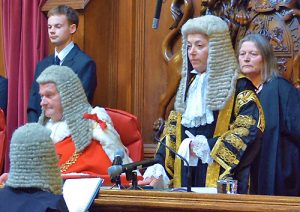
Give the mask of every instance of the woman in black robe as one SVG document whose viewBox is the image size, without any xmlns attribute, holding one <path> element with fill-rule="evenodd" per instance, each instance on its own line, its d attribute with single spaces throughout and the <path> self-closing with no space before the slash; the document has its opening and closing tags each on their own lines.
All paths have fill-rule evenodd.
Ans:
<svg viewBox="0 0 300 212">
<path fill-rule="evenodd" d="M 264 111 L 266 126 L 261 142 L 261 150 L 252 167 L 251 175 L 251 192 L 256 194 L 277 195 L 287 195 L 300 196 L 300 91 L 279 75 L 276 60 L 272 48 L 267 39 L 258 34 L 249 34 L 240 41 L 239 50 L 239 61 L 242 73 L 246 75 L 253 83 L 257 89 L 257 93 Z"/>
</svg>

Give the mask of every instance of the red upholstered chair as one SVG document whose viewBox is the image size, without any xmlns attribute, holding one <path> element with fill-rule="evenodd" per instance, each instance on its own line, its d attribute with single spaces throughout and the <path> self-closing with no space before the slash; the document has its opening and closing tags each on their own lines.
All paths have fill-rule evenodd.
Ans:
<svg viewBox="0 0 300 212">
<path fill-rule="evenodd" d="M 122 142 L 127 148 L 129 150 L 129 154 L 130 158 L 134 161 L 139 161 L 143 160 L 144 156 L 143 142 L 142 139 L 140 124 L 136 116 L 133 115 L 127 112 L 121 110 L 108 108 L 105 108 L 107 112 L 111 118 L 113 123 L 116 130 L 119 134 Z M 104 181 L 103 185 L 107 186 L 111 186 L 115 183 L 111 183 L 110 177 L 107 175 L 102 175 L 104 176 L 100 176 L 104 179 Z M 130 182 L 126 180 L 126 176 L 125 175 L 121 175 L 121 181 L 123 186 L 128 186 Z M 140 175 L 138 178 L 140 181 L 142 178 Z"/>
<path fill-rule="evenodd" d="M 124 111 L 116 109 L 106 108 L 107 113 L 108 113 L 111 118 L 113 123 L 116 130 L 119 134 L 122 142 L 127 147 L 129 151 L 129 155 L 132 159 L 134 161 L 138 161 L 143 160 L 144 156 L 144 151 L 142 138 L 140 124 L 136 116 Z"/>
<path fill-rule="evenodd" d="M 0 107 L 0 176 L 2 173 L 4 162 L 5 157 L 6 143 L 6 128 L 5 119 L 5 115 L 2 109 Z"/>
</svg>

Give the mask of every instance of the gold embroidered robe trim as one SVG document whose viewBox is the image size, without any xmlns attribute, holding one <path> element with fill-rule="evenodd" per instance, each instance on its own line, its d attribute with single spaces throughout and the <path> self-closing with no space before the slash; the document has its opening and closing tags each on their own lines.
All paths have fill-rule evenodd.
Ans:
<svg viewBox="0 0 300 212">
<path fill-rule="evenodd" d="M 171 111 L 167 121 L 165 124 L 165 126 L 164 130 L 160 139 L 161 141 L 165 138 L 166 145 L 171 148 L 177 151 L 181 143 L 181 115 L 180 113 L 175 111 Z M 167 148 L 165 148 L 165 168 L 168 174 L 173 178 L 171 181 L 171 186 L 173 183 L 173 186 L 177 187 L 181 186 L 181 160 L 179 160 L 175 155 L 175 159 L 172 155 L 171 151 Z M 160 145 L 160 143 L 157 148 L 158 150 Z"/>
<path fill-rule="evenodd" d="M 227 175 L 230 174 L 231 168 L 239 163 L 239 158 L 236 157 L 235 153 L 226 147 L 226 143 L 232 146 L 237 151 L 246 151 L 247 145 L 243 141 L 241 137 L 249 135 L 249 127 L 255 126 L 263 132 L 264 128 L 264 120 L 263 111 L 259 101 L 257 97 L 253 91 L 249 90 L 245 90 L 237 95 L 235 103 L 234 111 L 234 115 L 236 118 L 234 123 L 230 125 L 230 130 L 228 131 L 231 114 L 233 107 L 233 96 L 224 109 L 220 111 L 215 132 L 213 137 L 221 136 L 217 141 L 214 147 L 211 152 L 211 156 L 214 160 L 213 164 L 209 165 L 207 171 L 206 186 L 211 187 L 216 187 L 217 180 L 226 178 Z M 258 106 L 259 114 L 259 120 L 256 124 L 255 118 L 254 120 L 252 116 L 242 115 L 238 115 L 242 107 L 252 101 Z M 220 166 L 225 170 L 220 176 Z M 220 123 L 222 128 L 221 130 L 219 127 Z M 222 119 L 222 123 L 218 122 Z M 219 165 L 214 164 L 215 163 Z"/>
<path fill-rule="evenodd" d="M 235 106 L 234 110 L 235 116 L 237 116 L 242 106 L 250 102 L 251 101 L 255 102 L 258 108 L 259 112 L 259 119 L 257 123 L 257 127 L 263 132 L 265 128 L 265 122 L 263 110 L 259 100 L 256 94 L 251 90 L 245 90 L 237 95 L 236 105 Z"/>
<path fill-rule="evenodd" d="M 160 140 L 162 141 L 165 138 L 166 145 L 176 151 L 176 141 L 173 139 L 177 136 L 176 135 L 177 117 L 179 113 L 175 111 L 171 111 L 167 121 L 165 124 L 165 127 L 162 136 Z M 169 175 L 173 177 L 174 180 L 174 164 L 175 158 L 173 158 L 169 149 L 167 147 L 166 149 L 166 153 L 165 168 Z"/>
<path fill-rule="evenodd" d="M 219 179 L 220 169 L 220 165 L 221 161 L 217 156 L 217 151 L 220 144 L 221 146 L 221 141 L 218 140 L 215 145 L 211 152 L 211 156 L 214 160 L 212 164 L 208 165 L 206 175 L 206 187 L 216 187 L 217 185 L 217 180 Z M 214 137 L 216 137 L 220 136 L 228 130 L 230 122 L 230 120 L 233 108 L 234 100 L 234 95 L 233 95 L 223 110 L 220 111 L 218 117 L 215 130 L 214 133 Z"/>
<path fill-rule="evenodd" d="M 175 156 L 174 173 L 174 187 L 181 187 L 181 159 L 179 157 Z M 176 134 L 176 152 L 178 152 L 179 146 L 180 146 L 182 141 L 181 128 L 181 122 L 182 116 L 179 112 L 177 117 Z"/>
<path fill-rule="evenodd" d="M 233 146 L 233 147 L 239 151 L 241 150 L 245 151 L 247 147 L 247 146 L 240 137 L 229 131 L 230 132 L 226 132 L 222 137 L 222 139 L 223 141 L 228 143 Z"/>
</svg>

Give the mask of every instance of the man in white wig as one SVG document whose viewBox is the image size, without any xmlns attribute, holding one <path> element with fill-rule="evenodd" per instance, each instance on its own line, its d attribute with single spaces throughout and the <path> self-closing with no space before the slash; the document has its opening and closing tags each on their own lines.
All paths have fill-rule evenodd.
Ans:
<svg viewBox="0 0 300 212">
<path fill-rule="evenodd" d="M 259 149 L 259 142 L 256 142 L 264 129 L 264 119 L 262 109 L 251 82 L 244 77 L 239 75 L 238 65 L 233 49 L 227 24 L 219 17 L 208 15 L 188 20 L 182 27 L 182 55 L 183 59 L 182 78 L 177 92 L 174 111 L 171 111 L 160 138 L 166 145 L 172 148 L 188 160 L 191 166 L 191 186 L 204 187 L 217 187 L 218 179 L 233 179 L 238 180 L 238 193 L 247 193 L 250 165 Z M 159 144 L 155 157 L 160 160 L 160 164 L 149 167 L 144 174 L 144 180 L 139 184 L 147 184 L 174 187 L 187 186 L 187 166 L 168 149 Z"/>
<path fill-rule="evenodd" d="M 53 65 L 44 70 L 37 79 L 40 89 L 42 113 L 39 119 L 39 123 L 52 130 L 51 137 L 55 145 L 59 160 L 59 165 L 62 174 L 77 173 L 83 173 L 93 175 L 107 175 L 107 169 L 111 166 L 116 151 L 124 150 L 125 154 L 123 160 L 123 164 L 133 162 L 126 153 L 126 149 L 122 143 L 118 134 L 114 128 L 111 120 L 105 109 L 98 107 L 92 108 L 88 101 L 83 89 L 82 85 L 78 77 L 69 67 Z"/>
</svg>

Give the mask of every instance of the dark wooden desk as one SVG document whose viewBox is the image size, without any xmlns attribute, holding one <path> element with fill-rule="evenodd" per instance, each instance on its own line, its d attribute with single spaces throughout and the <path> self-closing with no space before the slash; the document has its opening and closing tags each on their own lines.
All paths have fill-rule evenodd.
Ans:
<svg viewBox="0 0 300 212">
<path fill-rule="evenodd" d="M 240 195 L 218 194 L 202 194 L 194 193 L 172 192 L 146 191 L 120 190 L 101 190 L 98 199 L 97 197 L 90 211 L 167 211 L 300 211 L 300 197 L 267 196 L 253 195 Z"/>
</svg>

